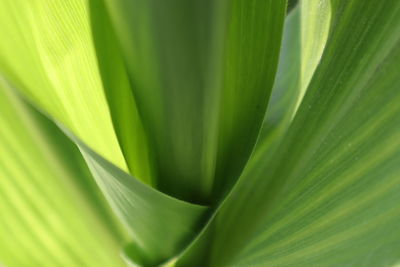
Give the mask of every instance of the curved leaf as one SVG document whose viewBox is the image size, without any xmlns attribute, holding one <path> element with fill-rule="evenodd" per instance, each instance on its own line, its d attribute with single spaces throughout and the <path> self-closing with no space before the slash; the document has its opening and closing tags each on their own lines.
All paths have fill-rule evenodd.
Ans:
<svg viewBox="0 0 400 267">
<path fill-rule="evenodd" d="M 276 146 L 289 126 L 294 116 L 296 109 L 296 105 L 300 96 L 300 83 L 301 61 L 301 51 L 300 18 L 301 20 L 300 8 L 296 7 L 287 15 L 285 21 L 282 44 L 279 60 L 279 64 L 275 81 L 270 100 L 269 101 L 262 129 L 252 158 L 258 157 L 258 155 L 262 155 L 265 150 L 272 151 L 272 146 Z M 250 162 L 255 160 L 250 160 Z"/>
<path fill-rule="evenodd" d="M 207 208 L 180 201 L 163 194 L 143 184 L 125 172 L 126 166 L 111 124 L 107 103 L 102 91 L 89 25 L 88 1 L 79 0 L 63 1 L 57 2 L 44 0 L 27 2 L 23 1 L 4 1 L 0 3 L 4 15 L 0 19 L 5 26 L 4 36 L 9 34 L 12 38 L 1 44 L 1 70 L 20 84 L 23 92 L 36 108 L 40 109 L 72 135 L 79 138 L 72 138 L 79 146 L 97 182 L 113 209 L 122 219 L 129 230 L 134 243 L 146 264 L 164 261 L 178 253 L 187 240 L 196 231 Z M 118 85 L 127 86 L 124 80 L 124 70 L 120 64 L 120 58 L 101 54 L 106 59 L 114 58 L 117 76 L 114 81 L 108 76 L 103 76 L 109 102 L 115 101 L 114 96 L 124 91 L 110 92 L 111 87 Z M 23 24 L 28 26 L 11 35 L 16 25 Z M 19 7 L 23 12 L 17 17 L 13 12 Z M 123 136 L 122 140 L 124 145 L 129 136 Z M 102 65 L 101 71 L 105 73 L 108 69 Z M 21 51 L 20 55 L 15 58 L 10 57 Z M 118 132 L 125 131 L 122 125 Z M 125 105 L 134 110 L 134 106 Z M 142 176 L 143 181 L 149 176 Z M 143 169 L 138 173 L 146 173 Z M 77 141 L 82 137 L 82 142 Z M 57 19 L 62 16 L 62 20 Z"/>
<path fill-rule="evenodd" d="M 121 44 L 138 110 L 149 138 L 149 142 L 155 158 L 155 165 L 158 186 L 161 190 L 179 198 L 197 202 L 210 202 L 224 194 L 238 177 L 252 150 L 259 131 L 275 75 L 285 9 L 286 1 L 232 0 L 215 1 L 209 0 L 188 1 L 184 0 L 161 1 L 155 0 L 148 1 L 106 0 L 116 32 Z"/>
<path fill-rule="evenodd" d="M 294 8 L 287 16 L 285 23 L 285 28 L 277 75 L 268 106 L 262 130 L 256 148 L 256 152 L 254 158 L 268 150 L 272 153 L 273 147 L 277 145 L 287 129 L 290 125 L 293 119 L 306 91 L 306 89 L 319 62 L 325 47 L 330 24 L 331 12 L 330 0 L 325 0 L 317 2 L 310 0 L 303 0 L 299 5 Z"/>
<path fill-rule="evenodd" d="M 135 100 L 130 87 L 130 83 L 122 53 L 120 50 L 116 36 L 112 28 L 111 23 L 102 0 L 90 0 L 90 13 L 92 30 L 101 76 L 104 86 L 105 94 L 108 102 L 116 133 L 125 159 L 131 174 L 141 180 L 155 187 L 155 183 L 153 165 L 153 159 L 150 155 L 146 134 L 145 134 L 140 117 L 137 110 Z"/>
<path fill-rule="evenodd" d="M 396 1 L 371 2 L 359 0 L 346 2 L 333 0 L 331 28 L 323 56 L 291 126 L 274 153 L 266 152 L 248 167 L 236 186 L 198 242 L 186 255 L 186 261 L 195 256 L 212 232 L 214 237 L 208 247 L 212 251 L 207 259 L 210 266 L 282 266 L 389 265 L 398 262 L 400 255 L 399 207 L 400 137 L 400 82 L 398 75 L 400 56 L 400 3 Z"/>
<path fill-rule="evenodd" d="M 133 261 L 138 264 L 146 266 L 159 264 L 178 254 L 190 239 L 196 234 L 207 214 L 208 208 L 204 206 L 196 205 L 173 198 L 154 189 L 134 178 L 103 158 L 75 137 L 64 128 L 64 130 L 79 147 L 97 183 L 110 204 L 117 215 L 125 225 L 133 238 L 133 242 L 128 249 L 128 256 L 131 255 Z"/>
<path fill-rule="evenodd" d="M 331 17 L 331 0 L 302 0 L 299 6 L 301 15 L 301 67 L 300 90 L 300 95 L 297 102 L 296 109 L 298 108 L 316 68 L 319 63 L 325 47 L 330 27 Z"/>
<path fill-rule="evenodd" d="M 126 164 L 118 144 L 113 128 L 99 75 L 90 29 L 88 7 L 88 0 L 80 0 L 56 1 L 50 0 L 30 1 L 20 0 L 1 0 L 0 5 L 0 22 L 1 26 L 0 37 L 0 71 L 33 101 L 53 117 L 64 124 L 78 136 L 102 155 L 121 168 L 126 169 Z"/>
<path fill-rule="evenodd" d="M 77 149 L 59 130 L 41 115 L 28 107 L 10 90 L 3 80 L 0 80 L 0 215 L 0 262 L 8 267 L 33 266 L 123 266 L 123 262 L 118 256 L 119 245 L 124 238 L 120 231 L 119 227 L 111 217 L 105 203 L 92 183 L 90 175 Z"/>
</svg>

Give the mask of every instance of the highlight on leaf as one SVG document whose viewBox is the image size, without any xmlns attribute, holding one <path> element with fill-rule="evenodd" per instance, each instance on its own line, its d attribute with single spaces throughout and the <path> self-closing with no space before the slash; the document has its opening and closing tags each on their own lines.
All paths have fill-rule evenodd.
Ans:
<svg viewBox="0 0 400 267">
<path fill-rule="evenodd" d="M 400 261 L 400 85 L 400 2 L 396 0 L 373 1 L 311 0 L 145 0 L 0 0 L 0 263 L 7 267 L 60 266 L 216 267 L 229 266 L 396 266 Z"/>
</svg>

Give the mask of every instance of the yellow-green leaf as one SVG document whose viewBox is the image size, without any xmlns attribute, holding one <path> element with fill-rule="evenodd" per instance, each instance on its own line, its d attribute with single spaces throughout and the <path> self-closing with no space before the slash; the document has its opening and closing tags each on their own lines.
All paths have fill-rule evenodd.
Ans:
<svg viewBox="0 0 400 267">
<path fill-rule="evenodd" d="M 35 266 L 63 266 L 68 267 L 85 266 L 124 266 L 119 254 L 119 247 L 125 238 L 115 220 L 110 216 L 110 212 L 92 179 L 77 148 L 59 130 L 40 114 L 26 106 L 5 83 L 2 79 L 0 85 L 0 225 L 0 263 L 8 267 Z"/>
</svg>

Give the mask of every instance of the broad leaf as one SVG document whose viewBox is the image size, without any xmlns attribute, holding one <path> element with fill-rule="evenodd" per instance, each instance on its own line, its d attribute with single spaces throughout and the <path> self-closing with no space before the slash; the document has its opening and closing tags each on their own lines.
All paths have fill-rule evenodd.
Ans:
<svg viewBox="0 0 400 267">
<path fill-rule="evenodd" d="M 1 2 L 8 12 L 2 19 L 7 30 L 1 33 L 6 35 L 14 29 L 13 24 L 18 17 L 35 30 L 22 29 L 0 47 L 5 59 L 0 61 L 2 70 L 21 86 L 24 96 L 28 95 L 31 104 L 42 111 L 64 129 L 79 146 L 97 183 L 114 210 L 129 231 L 132 242 L 140 255 L 140 259 L 134 259 L 146 265 L 162 262 L 178 253 L 192 235 L 196 233 L 207 208 L 180 201 L 163 194 L 147 186 L 125 172 L 125 161 L 120 152 L 108 112 L 108 108 L 100 80 L 90 32 L 88 2 L 74 0 L 63 2 L 37 1 L 27 3 L 23 1 Z M 127 99 L 128 103 L 119 106 L 124 109 L 120 114 L 131 113 L 129 117 L 138 120 L 125 122 L 114 112 L 119 112 L 115 101 L 126 93 L 124 86 L 129 86 L 117 49 L 110 55 L 102 53 L 99 59 L 108 102 L 112 109 L 114 122 L 119 124 L 117 131 L 120 143 L 126 146 L 131 134 L 144 134 L 135 110 L 134 102 Z M 137 172 L 143 175 L 142 179 L 151 184 L 150 172 L 140 162 L 146 162 L 146 154 L 141 158 L 137 155 L 133 157 L 123 149 L 132 172 L 136 173 L 135 167 L 139 167 Z M 92 14 L 93 21 L 98 21 L 97 15 L 105 14 L 100 5 Z M 24 12 L 17 17 L 11 12 L 19 6 Z M 20 49 L 28 49 L 19 57 L 13 59 L 10 55 L 19 54 Z M 112 73 L 106 74 L 113 67 L 117 76 L 111 77 Z M 139 123 L 128 127 L 123 127 L 122 123 Z M 116 63 L 107 67 L 104 60 Z M 59 21 L 56 16 L 66 16 Z M 33 42 L 24 42 L 25 37 Z M 21 40 L 14 48 L 13 43 Z M 35 12 L 35 16 L 30 16 L 31 12 Z M 35 85 L 35 78 L 40 83 Z M 100 51 L 104 52 L 101 47 L 97 47 Z M 105 26 L 110 27 L 105 20 Z"/>
<path fill-rule="evenodd" d="M 197 232 L 200 228 L 207 213 L 207 207 L 193 204 L 178 200 L 162 193 L 142 183 L 138 180 L 121 170 L 107 161 L 77 139 L 71 136 L 73 140 L 77 143 L 83 154 L 90 169 L 100 188 L 108 200 L 113 209 L 129 231 L 134 241 L 127 250 L 127 256 L 134 262 L 143 266 L 151 266 L 159 264 L 178 254 Z"/>
<path fill-rule="evenodd" d="M 0 212 L 0 263 L 8 267 L 33 266 L 124 266 L 118 255 L 120 246 L 124 239 L 119 227 L 111 216 L 102 197 L 97 190 L 78 150 L 52 123 L 22 102 L 2 79 L 0 85 Z"/>
<path fill-rule="evenodd" d="M 286 1 L 233 0 L 226 1 L 201 0 L 189 1 L 183 0 L 161 1 L 153 0 L 149 1 L 105 0 L 121 45 L 138 111 L 149 139 L 151 151 L 155 158 L 155 170 L 158 188 L 176 197 L 194 202 L 209 202 L 220 197 L 226 192 L 238 177 L 251 152 L 257 137 L 265 111 L 275 75 L 281 38 L 282 25 L 285 15 Z"/>
<path fill-rule="evenodd" d="M 399 199 L 400 171 L 400 105 L 400 83 L 398 76 L 400 57 L 400 3 L 396 1 L 369 2 L 360 0 L 350 1 L 332 0 L 331 5 L 331 26 L 322 58 L 291 126 L 274 153 L 268 151 L 250 164 L 234 189 L 208 227 L 183 257 L 182 264 L 195 258 L 212 233 L 214 237 L 208 247 L 210 253 L 202 256 L 210 266 L 236 265 L 241 266 L 319 266 L 368 265 L 373 266 L 395 264 L 400 258 L 400 232 L 397 224 L 400 219 Z"/>
<path fill-rule="evenodd" d="M 14 83 L 40 107 L 57 120 L 61 122 L 95 150 L 121 168 L 126 169 L 126 164 L 119 147 L 111 121 L 100 78 L 91 35 L 87 0 L 72 0 L 64 1 L 42 0 L 35 1 L 15 0 L 1 0 L 0 5 L 0 23 L 1 27 L 0 36 L 0 72 Z"/>
</svg>

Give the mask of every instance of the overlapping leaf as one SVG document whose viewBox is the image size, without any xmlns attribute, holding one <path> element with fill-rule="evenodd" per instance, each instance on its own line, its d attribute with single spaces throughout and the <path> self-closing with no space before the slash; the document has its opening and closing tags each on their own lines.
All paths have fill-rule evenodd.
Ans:
<svg viewBox="0 0 400 267">
<path fill-rule="evenodd" d="M 168 196 L 140 182 L 140 181 L 124 172 L 105 160 L 80 141 L 75 139 L 83 154 L 98 184 L 116 213 L 129 230 L 134 240 L 128 249 L 127 255 L 134 262 L 143 266 L 153 266 L 166 261 L 180 252 L 201 227 L 207 213 L 207 207 L 184 202 Z"/>
<path fill-rule="evenodd" d="M 310 266 L 365 265 L 370 266 L 394 264 L 399 260 L 400 234 L 398 224 L 400 217 L 399 201 L 400 169 L 400 105 L 400 82 L 398 75 L 400 56 L 400 5 L 398 1 L 369 2 L 365 1 L 332 1 L 332 15 L 331 28 L 323 56 L 295 118 L 283 140 L 273 155 L 268 152 L 249 165 L 237 186 L 202 236 L 182 260 L 183 265 L 198 255 L 201 247 L 212 233 L 213 237 L 209 253 L 202 256 L 209 266 L 235 265 L 240 266 Z"/>
<path fill-rule="evenodd" d="M 133 241 L 125 250 L 125 256 L 131 265 L 153 266 L 162 262 L 179 266 L 290 266 L 392 265 L 400 259 L 400 233 L 398 229 L 400 192 L 400 82 L 398 76 L 400 57 L 400 4 L 395 0 L 377 1 L 303 0 L 287 19 L 283 50 L 274 91 L 258 147 L 237 184 L 201 231 L 208 209 L 172 198 L 145 185 L 133 176 L 172 195 L 192 202 L 217 203 L 236 181 L 249 157 L 258 134 L 274 78 L 285 11 L 285 1 L 229 0 L 220 1 L 202 0 L 141 1 L 109 0 L 90 2 L 93 42 L 89 25 L 89 5 L 87 1 L 5 1 L 0 2 L 3 28 L 0 34 L 6 40 L 0 44 L 0 69 L 18 83 L 33 102 L 66 127 L 84 155 L 97 182 L 114 209 L 130 231 Z M 24 10 L 16 21 L 15 11 Z M 60 253 L 51 260 L 56 262 Z"/>
<path fill-rule="evenodd" d="M 282 45 L 279 60 L 279 65 L 271 97 L 269 102 L 261 132 L 254 153 L 253 158 L 263 155 L 265 150 L 271 151 L 273 146 L 277 144 L 290 124 L 296 110 L 296 106 L 300 98 L 301 52 L 301 36 L 300 32 L 301 26 L 300 21 L 301 17 L 299 8 L 295 8 L 288 15 L 285 22 Z"/>
<path fill-rule="evenodd" d="M 140 253 L 140 259 L 134 259 L 148 264 L 163 261 L 177 253 L 197 228 L 201 218 L 206 213 L 206 208 L 177 200 L 150 188 L 125 172 L 125 160 L 119 150 L 119 146 L 113 132 L 107 104 L 100 81 L 89 25 L 89 7 L 87 2 L 73 0 L 64 2 L 42 1 L 4 1 L 0 4 L 5 15 L 0 18 L 6 29 L 0 33 L 5 37 L 11 35 L 1 46 L 2 57 L 0 61 L 1 70 L 20 86 L 19 88 L 32 104 L 68 131 L 83 152 L 94 177 L 116 213 L 124 222 L 131 235 L 131 241 Z M 103 76 L 108 100 L 114 111 L 117 99 L 113 97 L 124 95 L 123 67 L 119 64 L 118 51 L 112 51 L 115 55 L 102 54 L 102 57 L 114 60 L 116 64 L 109 67 L 115 69 L 115 77 Z M 140 134 L 140 124 L 137 128 L 138 132 L 132 133 L 134 129 L 121 125 L 117 129 L 119 140 L 123 145 L 130 136 L 123 134 Z M 129 169 L 139 165 L 130 163 L 137 161 L 144 162 L 146 157 L 133 159 L 124 152 L 127 156 Z M 142 180 L 151 183 L 145 166 L 139 166 L 138 173 L 144 175 Z M 28 27 L 12 33 L 16 27 L 25 23 Z M 14 12 L 18 7 L 24 11 L 17 17 Z M 101 71 L 104 75 L 109 70 L 102 65 Z M 134 106 L 128 106 L 128 112 L 136 110 Z M 115 123 L 123 123 L 118 119 L 113 118 Z M 87 196 L 91 194 L 92 189 L 88 188 Z M 125 128 L 130 130 L 121 135 Z M 58 21 L 57 16 L 64 17 Z M 129 105 L 134 103 L 127 100 Z"/>
<path fill-rule="evenodd" d="M 125 266 L 118 255 L 124 236 L 112 217 L 100 193 L 93 182 L 88 170 L 77 148 L 58 129 L 39 114 L 25 105 L 1 80 L 0 87 L 0 212 L 0 264 L 10 267 L 31 266 Z"/>
<path fill-rule="evenodd" d="M 121 168 L 126 169 L 126 164 L 119 147 L 110 117 L 99 74 L 91 33 L 89 17 L 89 6 L 86 0 L 55 1 L 51 0 L 28 1 L 22 0 L 1 0 L 0 5 L 0 40 L 0 71 L 41 108 L 74 132 L 78 136 L 103 156 Z"/>
<path fill-rule="evenodd" d="M 118 42 L 107 13 L 103 1 L 90 0 L 90 13 L 92 32 L 102 79 L 104 86 L 105 93 L 110 109 L 116 133 L 125 159 L 131 174 L 148 184 L 156 187 L 153 167 L 154 163 L 153 157 L 150 154 L 147 138 L 142 125 L 141 119 L 136 108 L 136 104 L 122 54 L 119 47 Z"/>
<path fill-rule="evenodd" d="M 275 1 L 241 0 L 225 1 L 197 0 L 147 1 L 105 0 L 121 45 L 138 111 L 142 120 L 155 160 L 157 185 L 163 191 L 180 198 L 194 202 L 211 202 L 219 197 L 233 184 L 247 160 L 256 140 L 266 107 L 276 70 L 286 1 Z"/>
</svg>

